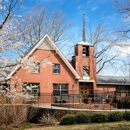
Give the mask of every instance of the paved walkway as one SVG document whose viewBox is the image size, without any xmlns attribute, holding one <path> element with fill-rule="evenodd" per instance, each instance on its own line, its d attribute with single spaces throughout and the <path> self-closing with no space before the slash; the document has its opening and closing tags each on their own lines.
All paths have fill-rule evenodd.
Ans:
<svg viewBox="0 0 130 130">
<path fill-rule="evenodd" d="M 117 109 L 111 110 L 113 109 L 101 110 L 87 109 L 81 109 L 71 108 L 61 107 L 55 106 L 51 106 L 51 104 L 46 104 L 42 105 L 38 105 L 40 106 L 37 105 L 36 107 L 45 108 L 52 109 L 65 110 L 69 110 L 82 111 L 123 111 L 121 112 L 126 111 L 130 111 L 130 109 Z"/>
</svg>

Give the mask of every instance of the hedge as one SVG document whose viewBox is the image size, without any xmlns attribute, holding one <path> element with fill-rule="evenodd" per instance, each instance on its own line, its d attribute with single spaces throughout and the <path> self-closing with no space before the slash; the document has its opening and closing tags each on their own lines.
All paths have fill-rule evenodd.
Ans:
<svg viewBox="0 0 130 130">
<path fill-rule="evenodd" d="M 76 122 L 77 124 L 82 123 L 87 123 L 91 122 L 91 119 L 89 115 L 85 113 L 78 113 L 76 116 Z"/>
<path fill-rule="evenodd" d="M 127 121 L 130 121 L 130 110 L 129 112 L 127 111 L 123 113 L 123 119 Z"/>
<path fill-rule="evenodd" d="M 126 111 L 128 112 L 121 113 L 123 112 L 111 112 L 107 114 L 99 113 L 93 113 L 91 116 L 85 113 L 79 113 L 75 115 L 71 114 L 66 115 L 61 119 L 60 124 L 61 125 L 67 125 L 74 124 L 78 123 L 76 124 L 84 123 L 88 123 L 93 122 L 91 123 L 96 122 L 107 122 L 105 121 L 112 122 L 125 120 L 128 121 L 130 120 L 130 112 Z"/>
<path fill-rule="evenodd" d="M 106 114 L 100 113 L 94 113 L 91 117 L 91 122 L 106 122 L 108 119 Z"/>
<path fill-rule="evenodd" d="M 119 121 L 123 120 L 123 114 L 120 112 L 112 112 L 108 114 L 108 121 L 112 122 L 111 121 L 113 122 L 114 121 Z"/>
<path fill-rule="evenodd" d="M 60 122 L 60 125 L 69 125 L 77 123 L 76 122 L 76 116 L 72 114 L 68 114 L 64 116 L 63 117 Z"/>
</svg>

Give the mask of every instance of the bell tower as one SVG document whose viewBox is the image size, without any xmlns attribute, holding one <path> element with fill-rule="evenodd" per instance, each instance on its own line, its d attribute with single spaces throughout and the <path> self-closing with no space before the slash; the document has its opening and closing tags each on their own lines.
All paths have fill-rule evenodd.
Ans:
<svg viewBox="0 0 130 130">
<path fill-rule="evenodd" d="M 90 94 L 92 92 L 89 92 L 88 91 L 96 89 L 96 61 L 94 57 L 94 46 L 91 44 L 87 42 L 86 43 L 85 32 L 85 17 L 83 14 L 83 24 L 82 41 L 75 45 L 75 54 L 72 59 L 72 62 L 75 69 L 80 76 L 82 78 L 79 81 L 79 90 L 83 89 L 83 91 L 81 91 L 82 95 L 85 91 L 86 95 L 88 93 Z"/>
<path fill-rule="evenodd" d="M 85 79 L 89 81 L 90 80 L 95 80 L 96 76 L 96 61 L 94 57 L 94 49 L 93 45 L 90 44 L 86 42 L 82 41 L 83 42 L 79 42 L 75 47 L 75 56 L 73 58 L 74 67 L 78 74 L 80 75 L 81 79 L 84 79 L 85 81 Z"/>
</svg>

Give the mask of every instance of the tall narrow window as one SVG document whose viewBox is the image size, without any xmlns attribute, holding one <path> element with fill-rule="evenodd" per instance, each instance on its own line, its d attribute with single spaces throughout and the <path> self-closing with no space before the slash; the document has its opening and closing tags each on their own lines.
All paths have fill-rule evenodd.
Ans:
<svg viewBox="0 0 130 130">
<path fill-rule="evenodd" d="M 87 46 L 83 46 L 83 50 L 82 54 L 84 57 L 89 56 L 89 47 Z"/>
<path fill-rule="evenodd" d="M 60 72 L 60 64 L 53 64 L 53 73 L 55 73 L 59 74 Z"/>
<path fill-rule="evenodd" d="M 83 66 L 83 76 L 89 76 L 90 72 L 89 67 L 85 66 Z"/>
</svg>

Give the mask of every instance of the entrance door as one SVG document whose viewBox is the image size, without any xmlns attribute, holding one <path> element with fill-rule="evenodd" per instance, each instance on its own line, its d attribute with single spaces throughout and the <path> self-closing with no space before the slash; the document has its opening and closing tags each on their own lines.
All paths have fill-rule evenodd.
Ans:
<svg viewBox="0 0 130 130">
<path fill-rule="evenodd" d="M 79 92 L 81 100 L 84 100 L 86 98 L 92 98 L 92 100 L 94 95 L 93 94 L 94 91 L 93 90 L 93 83 L 88 82 L 90 83 L 87 82 L 80 82 L 79 85 Z"/>
<path fill-rule="evenodd" d="M 89 92 L 89 86 L 85 85 L 80 85 L 79 92 L 82 99 L 86 98 L 87 96 L 88 98 Z"/>
</svg>

